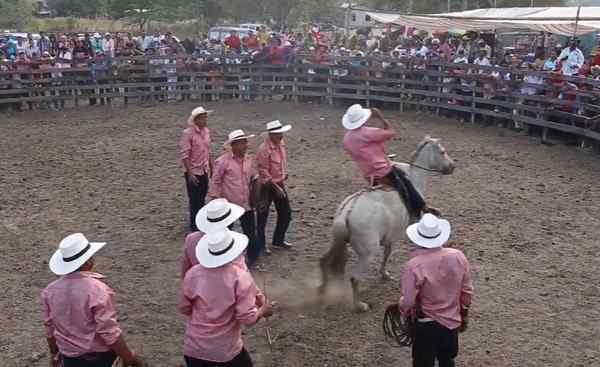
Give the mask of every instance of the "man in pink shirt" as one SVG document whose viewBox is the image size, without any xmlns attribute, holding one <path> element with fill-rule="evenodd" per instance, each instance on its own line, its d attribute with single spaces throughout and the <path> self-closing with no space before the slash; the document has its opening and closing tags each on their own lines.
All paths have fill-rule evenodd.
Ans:
<svg viewBox="0 0 600 367">
<path fill-rule="evenodd" d="M 183 281 L 179 311 L 188 317 L 184 340 L 183 352 L 187 367 L 212 367 L 216 366 L 239 367 L 252 367 L 252 360 L 243 345 L 241 327 L 255 324 L 260 318 L 272 316 L 272 307 L 256 285 L 250 273 L 245 267 L 241 266 L 244 251 L 248 243 L 248 239 L 245 235 L 226 230 L 209 233 L 201 239 L 196 249 L 196 254 L 199 264 L 192 267 L 187 273 Z"/>
<path fill-rule="evenodd" d="M 142 361 L 128 348 L 117 320 L 114 296 L 114 291 L 102 282 L 103 275 L 93 272 L 94 262 L 93 255 L 107 244 L 89 242 L 83 234 L 77 233 L 69 236 L 62 240 L 57 251 L 53 255 L 49 263 L 51 271 L 60 277 L 45 288 L 41 295 L 45 328 L 51 358 L 50 365 L 54 367 L 111 367 L 118 355 L 129 366 L 143 366 Z"/>
<path fill-rule="evenodd" d="M 209 180 L 209 176 L 211 172 L 210 147 L 210 132 L 207 127 L 208 119 L 208 114 L 212 112 L 206 110 L 202 107 L 198 107 L 192 111 L 188 120 L 189 127 L 184 130 L 180 142 L 180 155 L 185 171 L 186 188 L 189 200 L 190 224 L 191 231 L 197 231 L 194 220 L 197 212 L 205 205 L 205 200 L 208 190 Z"/>
<path fill-rule="evenodd" d="M 246 213 L 239 219 L 244 234 L 249 238 L 248 255 L 248 266 L 252 268 L 257 260 L 260 251 L 257 248 L 255 241 L 255 216 L 250 204 L 250 185 L 254 173 L 252 157 L 247 154 L 248 144 L 248 139 L 255 135 L 246 135 L 243 130 L 235 130 L 229 134 L 229 138 L 227 144 L 231 149 L 222 155 L 215 161 L 215 167 L 209 188 L 209 198 L 225 198 L 231 203 L 235 204 L 244 208 Z"/>
<path fill-rule="evenodd" d="M 181 261 L 181 279 L 183 280 L 188 270 L 199 263 L 196 256 L 196 248 L 199 241 L 206 233 L 212 233 L 225 230 L 243 216 L 245 212 L 244 208 L 235 204 L 228 202 L 227 199 L 219 198 L 211 201 L 198 212 L 195 219 L 196 226 L 200 231 L 190 233 L 186 237 L 184 242 L 183 255 Z M 246 264 L 242 256 L 240 266 L 245 268 Z"/>
<path fill-rule="evenodd" d="M 348 130 L 343 139 L 343 147 L 355 162 L 365 178 L 373 185 L 385 184 L 396 188 L 400 194 L 413 218 L 420 218 L 422 212 L 430 211 L 436 213 L 440 213 L 436 208 L 428 208 L 423 197 L 401 169 L 394 167 L 385 151 L 385 143 L 395 137 L 396 133 L 380 111 L 376 108 L 366 109 L 356 103 L 348 109 L 342 120 L 343 126 Z M 374 119 L 378 120 L 383 124 L 383 128 L 364 126 Z"/>
<path fill-rule="evenodd" d="M 456 249 L 442 247 L 449 238 L 451 230 L 449 222 L 438 218 L 431 214 L 425 214 L 420 222 L 409 226 L 406 231 L 408 237 L 418 248 L 412 251 L 403 271 L 401 283 L 402 294 L 399 304 L 399 309 L 404 316 L 416 318 L 415 334 L 412 347 L 413 367 L 433 367 L 437 358 L 439 367 L 454 367 L 454 359 L 458 353 L 458 333 L 466 330 L 468 321 L 468 313 L 473 293 L 473 288 L 468 260 L 462 252 Z"/>
<path fill-rule="evenodd" d="M 268 218 L 271 203 L 274 202 L 277 213 L 277 221 L 272 241 L 273 248 L 289 249 L 292 245 L 285 241 L 285 235 L 291 221 L 291 209 L 288 196 L 284 186 L 284 182 L 288 175 L 287 168 L 287 155 L 283 141 L 283 133 L 292 129 L 290 125 L 283 126 L 280 121 L 277 120 L 267 123 L 267 130 L 268 136 L 259 148 L 256 157 L 256 161 L 260 183 L 262 186 L 260 201 L 257 206 L 257 245 L 260 251 L 265 250 L 268 255 L 269 251 L 266 245 L 265 230 Z"/>
</svg>

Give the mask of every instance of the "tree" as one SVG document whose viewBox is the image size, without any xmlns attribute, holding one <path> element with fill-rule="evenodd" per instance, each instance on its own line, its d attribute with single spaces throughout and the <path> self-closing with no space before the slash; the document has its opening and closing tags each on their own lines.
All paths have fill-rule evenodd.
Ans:
<svg viewBox="0 0 600 367">
<path fill-rule="evenodd" d="M 84 1 L 78 0 L 48 0 L 48 5 L 50 9 L 55 15 L 65 17 L 90 17 L 99 15 L 104 4 L 104 0 L 88 0 Z"/>
<path fill-rule="evenodd" d="M 33 8 L 32 4 L 28 1 L 18 0 L 0 0 L 0 28 L 7 29 L 23 30 L 23 29 L 31 19 Z"/>
</svg>

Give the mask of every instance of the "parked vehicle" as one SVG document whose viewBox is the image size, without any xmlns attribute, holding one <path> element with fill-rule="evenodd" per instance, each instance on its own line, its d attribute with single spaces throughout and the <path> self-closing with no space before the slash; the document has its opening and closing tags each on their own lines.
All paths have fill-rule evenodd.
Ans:
<svg viewBox="0 0 600 367">
<path fill-rule="evenodd" d="M 248 28 L 244 28 L 227 26 L 217 26 L 209 29 L 208 37 L 210 41 L 218 41 L 222 42 L 233 32 L 237 32 L 239 37 L 242 38 L 248 35 Z"/>
</svg>

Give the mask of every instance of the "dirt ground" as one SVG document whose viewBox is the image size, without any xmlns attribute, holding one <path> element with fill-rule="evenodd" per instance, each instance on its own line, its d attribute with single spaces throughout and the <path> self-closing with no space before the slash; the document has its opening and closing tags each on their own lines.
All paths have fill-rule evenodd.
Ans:
<svg viewBox="0 0 600 367">
<path fill-rule="evenodd" d="M 80 230 L 92 239 L 110 242 L 97 259 L 97 270 L 107 275 L 107 283 L 116 290 L 120 320 L 130 344 L 157 366 L 181 366 L 184 319 L 176 311 L 179 286 L 179 260 L 186 227 L 187 200 L 178 157 L 178 140 L 188 113 L 195 105 L 183 103 L 150 108 L 135 107 L 93 108 L 47 113 L 26 113 L 0 117 L 0 247 L 1 310 L 0 317 L 0 353 L 3 366 L 46 366 L 48 355 L 42 328 L 39 293 L 54 278 L 46 263 L 60 240 L 68 234 Z M 600 262 L 597 256 L 600 234 L 600 157 L 563 145 L 546 146 L 522 134 L 423 115 L 386 112 L 389 117 L 408 126 L 391 145 L 404 160 L 426 133 L 439 138 L 458 165 L 455 175 L 428 180 L 428 201 L 441 208 L 454 227 L 453 240 L 464 249 L 472 265 L 476 290 L 469 332 L 461 335 L 459 366 L 600 366 Z M 219 103 L 208 105 L 217 112 L 210 119 L 216 153 L 228 132 L 238 127 L 254 133 L 261 132 L 264 122 L 277 118 L 294 126 L 288 141 L 291 173 L 289 183 L 294 218 L 288 238 L 296 248 L 263 258 L 264 271 L 256 277 L 261 288 L 266 283 L 268 295 L 279 303 L 276 316 L 245 331 L 245 342 L 258 366 L 410 366 L 410 350 L 392 346 L 383 337 L 381 324 L 384 307 L 399 297 L 398 281 L 381 282 L 375 270 L 380 257 L 372 264 L 372 276 L 363 286 L 363 298 L 374 306 L 367 314 L 352 313 L 347 297 L 339 297 L 339 304 L 325 307 L 315 302 L 315 287 L 319 284 L 318 259 L 329 247 L 331 218 L 342 198 L 364 186 L 342 149 L 341 107 L 273 102 Z M 388 270 L 398 279 L 407 254 L 407 243 L 397 244 Z M 270 349 L 264 335 L 268 326 L 275 341 Z"/>
</svg>

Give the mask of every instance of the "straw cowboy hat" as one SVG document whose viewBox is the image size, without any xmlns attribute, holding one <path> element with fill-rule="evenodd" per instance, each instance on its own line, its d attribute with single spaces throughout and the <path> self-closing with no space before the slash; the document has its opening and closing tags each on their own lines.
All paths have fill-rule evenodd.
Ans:
<svg viewBox="0 0 600 367">
<path fill-rule="evenodd" d="M 358 104 L 354 104 L 348 108 L 342 119 L 342 123 L 344 127 L 349 130 L 353 130 L 357 129 L 366 123 L 370 118 L 372 113 L 370 109 L 366 109 Z"/>
<path fill-rule="evenodd" d="M 282 133 L 290 131 L 292 128 L 290 124 L 283 126 L 279 120 L 275 120 L 275 121 L 268 122 L 266 125 L 266 129 L 268 133 Z"/>
<path fill-rule="evenodd" d="M 237 220 L 245 213 L 245 209 L 237 205 L 230 203 L 225 198 L 219 198 L 212 201 L 203 207 L 198 213 L 195 219 L 196 225 L 199 230 L 205 233 L 212 233 L 220 231 L 226 228 L 232 224 Z"/>
<path fill-rule="evenodd" d="M 200 115 L 205 114 L 210 114 L 214 112 L 211 110 L 205 110 L 204 107 L 200 106 L 191 111 L 188 121 L 190 124 L 193 123 L 195 118 Z"/>
<path fill-rule="evenodd" d="M 236 232 L 231 231 L 225 228 L 224 230 L 217 232 L 207 234 L 200 239 L 196 248 L 196 256 L 200 264 L 207 268 L 216 268 L 227 264 L 233 261 L 243 253 L 247 246 L 249 241 L 247 236 Z"/>
<path fill-rule="evenodd" d="M 103 242 L 89 242 L 85 236 L 81 233 L 76 233 L 68 236 L 61 241 L 58 249 L 51 258 L 49 264 L 50 270 L 57 275 L 65 275 L 73 272 L 77 270 L 97 252 L 107 244 Z"/>
<path fill-rule="evenodd" d="M 230 144 L 236 141 L 255 137 L 255 135 L 246 135 L 243 130 L 239 129 L 231 132 L 228 136 L 228 138 L 227 143 Z"/>
<path fill-rule="evenodd" d="M 406 230 L 407 237 L 416 245 L 428 249 L 438 248 L 448 241 L 451 231 L 450 223 L 446 220 L 438 218 L 432 214 L 426 213 L 419 222 L 409 226 Z"/>
</svg>

